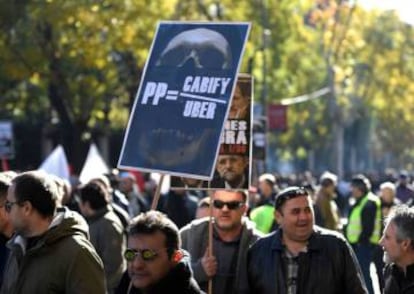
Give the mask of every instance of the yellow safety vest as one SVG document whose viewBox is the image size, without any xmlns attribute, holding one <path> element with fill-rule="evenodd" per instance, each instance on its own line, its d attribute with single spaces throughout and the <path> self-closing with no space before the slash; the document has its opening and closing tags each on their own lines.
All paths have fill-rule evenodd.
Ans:
<svg viewBox="0 0 414 294">
<path fill-rule="evenodd" d="M 266 234 L 270 232 L 272 228 L 274 221 L 274 207 L 270 205 L 263 205 L 253 209 L 250 214 L 250 218 L 256 225 L 256 229 L 257 229 L 263 233 Z"/>
<path fill-rule="evenodd" d="M 381 234 L 381 208 L 380 199 L 376 196 L 370 192 L 359 202 L 359 204 L 355 207 L 354 207 L 352 211 L 348 221 L 348 225 L 346 231 L 346 235 L 348 240 L 352 245 L 358 242 L 361 232 L 362 232 L 361 215 L 363 209 L 368 200 L 375 202 L 376 206 L 376 210 L 374 230 L 370 238 L 370 242 L 373 244 L 378 244 Z"/>
</svg>

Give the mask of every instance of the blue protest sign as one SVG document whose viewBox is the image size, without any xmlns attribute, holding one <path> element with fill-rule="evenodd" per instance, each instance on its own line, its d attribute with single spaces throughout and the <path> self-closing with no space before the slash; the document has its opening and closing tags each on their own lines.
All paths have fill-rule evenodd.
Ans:
<svg viewBox="0 0 414 294">
<path fill-rule="evenodd" d="M 228 111 L 246 41 L 250 27 L 250 23 L 161 22 L 158 26 L 127 128 L 118 165 L 121 168 L 130 168 L 150 172 L 154 171 L 173 175 L 186 176 L 207 180 L 212 178 L 215 162 L 218 152 L 221 131 Z"/>
</svg>

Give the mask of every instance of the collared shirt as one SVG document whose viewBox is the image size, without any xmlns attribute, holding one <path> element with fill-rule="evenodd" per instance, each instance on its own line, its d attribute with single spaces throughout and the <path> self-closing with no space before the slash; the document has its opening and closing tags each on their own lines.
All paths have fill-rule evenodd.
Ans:
<svg viewBox="0 0 414 294">
<path fill-rule="evenodd" d="M 299 255 L 293 255 L 285 246 L 284 250 L 283 259 L 285 263 L 286 283 L 287 294 L 297 294 L 298 288 L 298 283 L 299 261 Z M 306 253 L 307 251 L 307 247 L 306 247 L 299 253 Z"/>
<path fill-rule="evenodd" d="M 296 294 L 297 292 L 298 269 L 299 270 L 298 256 L 293 256 L 285 247 L 284 256 L 285 263 L 286 269 L 286 282 L 287 294 Z"/>
</svg>

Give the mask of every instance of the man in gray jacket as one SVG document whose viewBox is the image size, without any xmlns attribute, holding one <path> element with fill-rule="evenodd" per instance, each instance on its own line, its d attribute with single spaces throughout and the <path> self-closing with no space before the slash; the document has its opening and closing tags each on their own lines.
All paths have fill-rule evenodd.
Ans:
<svg viewBox="0 0 414 294">
<path fill-rule="evenodd" d="M 122 223 L 109 204 L 109 193 L 105 187 L 98 181 L 91 181 L 79 189 L 79 195 L 80 199 L 79 206 L 81 212 L 85 217 L 89 225 L 90 239 L 102 261 L 103 261 L 107 286 L 108 294 L 112 294 L 118 285 L 123 273 L 126 268 L 126 263 L 122 255 L 126 247 L 126 240 Z"/>
<path fill-rule="evenodd" d="M 254 224 L 244 217 L 247 210 L 247 193 L 244 191 L 234 191 L 218 190 L 214 193 L 212 202 L 214 222 L 213 229 L 213 255 L 209 257 L 208 250 L 208 236 L 209 218 L 204 218 L 196 220 L 181 229 L 182 247 L 190 253 L 192 260 L 191 266 L 194 272 L 194 277 L 202 289 L 206 290 L 209 279 L 213 280 L 213 294 L 230 293 L 246 293 L 247 289 L 247 248 L 262 235 L 254 228 Z"/>
<path fill-rule="evenodd" d="M 105 278 L 102 262 L 92 245 L 88 240 L 88 227 L 85 221 L 78 213 L 62 208 L 56 209 L 57 187 L 53 180 L 45 172 L 31 171 L 19 175 L 12 180 L 12 184 L 9 188 L 5 208 L 9 214 L 11 222 L 16 233 L 12 239 L 7 243 L 11 251 L 6 265 L 4 282 L 2 286 L 1 293 L 13 294 L 18 293 L 62 293 L 85 294 L 94 293 L 98 294 L 105 293 Z"/>
</svg>

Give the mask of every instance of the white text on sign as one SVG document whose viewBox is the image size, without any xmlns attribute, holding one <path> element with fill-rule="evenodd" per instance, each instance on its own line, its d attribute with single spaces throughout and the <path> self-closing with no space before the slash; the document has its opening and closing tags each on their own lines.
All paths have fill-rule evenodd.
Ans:
<svg viewBox="0 0 414 294">
<path fill-rule="evenodd" d="M 189 98 L 184 104 L 184 108 L 182 113 L 184 117 L 193 118 L 210 119 L 214 119 L 217 103 L 226 104 L 225 100 L 215 98 L 210 96 L 211 95 L 218 96 L 222 96 L 227 92 L 228 94 L 228 87 L 232 78 L 218 77 L 192 76 L 187 76 L 184 80 L 181 92 L 177 90 L 169 90 L 168 84 L 164 82 L 156 82 L 150 81 L 146 83 L 140 104 L 158 106 L 162 99 L 170 101 L 178 100 L 178 97 Z M 202 96 L 207 94 L 210 94 L 209 96 Z"/>
</svg>

